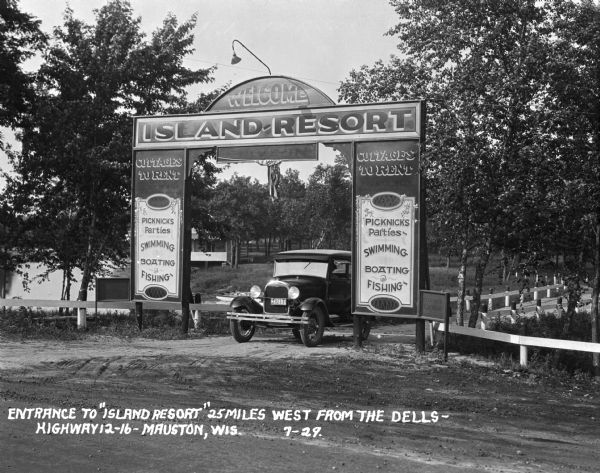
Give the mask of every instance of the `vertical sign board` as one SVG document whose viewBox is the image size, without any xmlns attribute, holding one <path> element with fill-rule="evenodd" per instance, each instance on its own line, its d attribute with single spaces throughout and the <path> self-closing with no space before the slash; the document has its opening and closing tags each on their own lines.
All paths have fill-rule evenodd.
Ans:
<svg viewBox="0 0 600 473">
<path fill-rule="evenodd" d="M 360 315 L 380 315 L 398 317 L 416 317 L 418 312 L 419 270 L 419 220 L 420 178 L 419 174 L 420 140 L 408 139 L 395 141 L 356 142 L 354 154 L 354 181 L 353 192 L 354 214 L 353 263 L 353 296 L 352 313 Z M 405 124 L 407 128 L 416 126 L 414 122 Z"/>
<path fill-rule="evenodd" d="M 186 150 L 153 150 L 135 151 L 133 172 L 134 190 L 132 252 L 132 291 L 134 300 L 150 300 L 181 301 L 182 296 L 184 240 L 183 216 L 184 208 L 184 192 L 186 173 Z"/>
</svg>

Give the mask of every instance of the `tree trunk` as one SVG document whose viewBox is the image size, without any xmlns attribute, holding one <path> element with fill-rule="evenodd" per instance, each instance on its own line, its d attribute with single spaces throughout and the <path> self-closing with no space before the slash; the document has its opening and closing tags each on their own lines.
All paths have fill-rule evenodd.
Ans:
<svg viewBox="0 0 600 473">
<path fill-rule="evenodd" d="M 467 247 L 468 243 L 467 238 L 466 232 L 462 244 L 458 276 L 457 310 L 456 317 L 457 315 L 457 324 L 463 327 L 464 323 L 465 295 L 466 291 L 466 274 L 468 255 L 468 251 Z"/>
<path fill-rule="evenodd" d="M 84 260 L 84 264 L 82 270 L 82 278 L 77 301 L 87 301 L 88 289 L 90 281 L 91 275 L 91 266 L 93 254 L 93 235 L 95 231 L 96 216 L 94 214 L 88 230 L 88 238 L 86 255 Z"/>
<path fill-rule="evenodd" d="M 575 274 L 567 277 L 567 289 L 568 293 L 567 312 L 567 321 L 563 329 L 563 336 L 568 336 L 571 330 L 572 320 L 576 310 L 577 304 L 580 298 L 580 290 L 579 275 Z"/>
<path fill-rule="evenodd" d="M 478 256 L 475 268 L 475 283 L 473 291 L 473 297 L 471 305 L 471 311 L 468 326 L 474 328 L 478 319 L 480 307 L 484 273 L 488 263 L 491 252 L 491 236 L 486 236 L 482 247 Z"/>
<path fill-rule="evenodd" d="M 592 343 L 599 343 L 599 327 L 600 321 L 599 306 L 600 284 L 600 211 L 596 216 L 594 234 L 595 238 L 594 259 L 594 277 L 592 291 L 592 302 L 590 314 L 591 316 L 591 339 Z M 593 353 L 593 364 L 594 376 L 600 376 L 600 353 Z"/>
</svg>

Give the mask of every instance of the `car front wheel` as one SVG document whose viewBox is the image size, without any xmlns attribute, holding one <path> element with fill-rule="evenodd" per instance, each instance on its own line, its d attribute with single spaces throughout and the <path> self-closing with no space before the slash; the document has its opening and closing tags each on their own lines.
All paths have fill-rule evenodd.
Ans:
<svg viewBox="0 0 600 473">
<path fill-rule="evenodd" d="M 243 320 L 230 319 L 230 330 L 233 337 L 237 342 L 241 343 L 248 342 L 253 336 L 255 332 L 255 326 L 253 322 Z M 238 313 L 249 313 L 247 309 L 243 308 L 235 310 Z"/>
<path fill-rule="evenodd" d="M 305 346 L 310 347 L 314 347 L 320 344 L 322 341 L 325 325 L 325 315 L 322 308 L 317 306 L 310 311 L 303 312 L 304 317 L 308 318 L 308 323 L 303 324 L 302 328 L 300 331 L 301 339 Z"/>
</svg>

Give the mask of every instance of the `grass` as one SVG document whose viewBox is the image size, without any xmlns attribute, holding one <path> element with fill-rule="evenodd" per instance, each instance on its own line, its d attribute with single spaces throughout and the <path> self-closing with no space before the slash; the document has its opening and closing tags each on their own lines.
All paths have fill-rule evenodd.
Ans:
<svg viewBox="0 0 600 473">
<path fill-rule="evenodd" d="M 217 294 L 236 291 L 248 291 L 253 284 L 263 287 L 272 275 L 272 263 L 251 263 L 244 264 L 237 268 L 215 266 L 207 268 L 193 268 L 191 276 L 191 288 L 193 293 L 199 292 L 204 295 L 211 296 Z M 429 270 L 430 274 L 431 290 L 451 292 L 452 296 L 456 294 L 458 284 L 457 279 L 458 271 L 456 267 L 430 266 Z M 484 278 L 484 293 L 491 288 L 496 292 L 504 291 L 506 286 L 499 282 L 497 272 L 493 271 L 488 271 Z M 474 270 L 467 270 L 467 288 L 472 288 L 474 284 Z M 516 288 L 516 284 L 513 280 L 513 288 Z"/>
<path fill-rule="evenodd" d="M 264 286 L 271 277 L 273 269 L 272 263 L 255 263 L 253 264 L 244 264 L 235 269 L 230 267 L 222 267 L 214 266 L 207 269 L 201 268 L 193 268 L 191 276 L 191 288 L 193 293 L 199 292 L 204 295 L 214 295 L 228 292 L 241 291 L 247 292 L 252 285 Z"/>
</svg>

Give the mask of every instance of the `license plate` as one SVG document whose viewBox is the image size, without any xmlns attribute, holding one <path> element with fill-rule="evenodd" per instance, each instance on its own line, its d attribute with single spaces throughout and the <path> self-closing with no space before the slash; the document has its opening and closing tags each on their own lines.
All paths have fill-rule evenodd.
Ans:
<svg viewBox="0 0 600 473">
<path fill-rule="evenodd" d="M 272 305 L 285 306 L 287 302 L 288 301 L 284 298 L 271 298 L 271 303 Z"/>
</svg>

